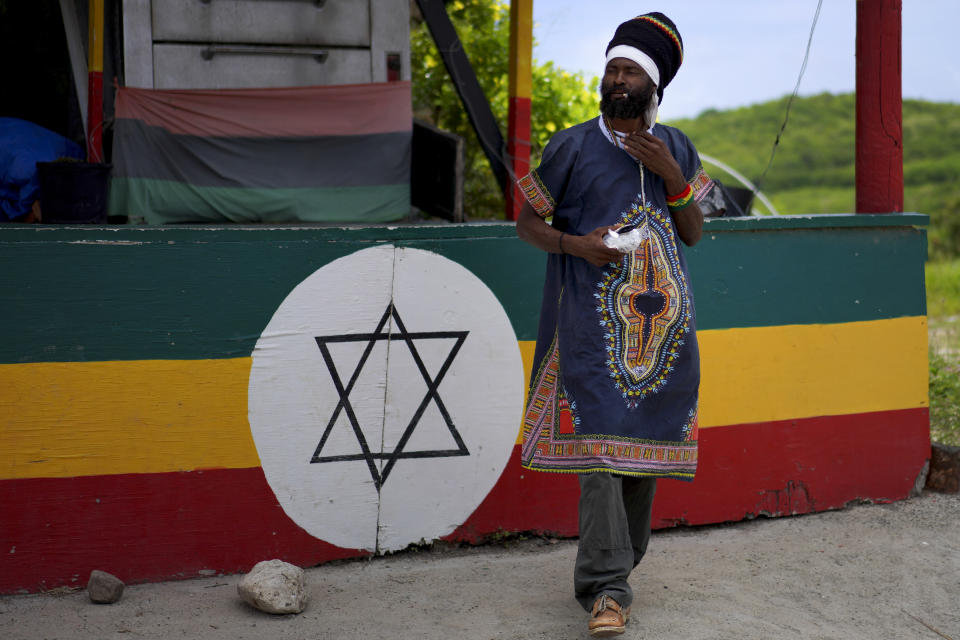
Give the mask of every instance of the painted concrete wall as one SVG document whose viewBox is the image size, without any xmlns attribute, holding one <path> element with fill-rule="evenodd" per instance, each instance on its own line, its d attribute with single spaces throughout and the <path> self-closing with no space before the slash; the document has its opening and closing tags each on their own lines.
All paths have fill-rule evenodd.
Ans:
<svg viewBox="0 0 960 640">
<path fill-rule="evenodd" d="M 101 228 L 18 226 L 0 227 L 0 298 L 3 303 L 0 355 L 0 594 L 81 584 L 95 567 L 132 582 L 197 576 L 202 571 L 237 572 L 273 556 L 303 565 L 391 550 L 435 538 L 475 541 L 500 530 L 576 534 L 576 478 L 521 470 L 516 443 L 538 314 L 545 256 L 519 241 L 511 225 L 390 228 L 136 227 Z M 703 365 L 700 468 L 694 483 L 660 482 L 655 510 L 655 526 L 709 523 L 837 508 L 853 500 L 891 501 L 908 496 L 929 455 L 926 328 L 923 276 L 926 216 L 902 215 L 709 220 L 702 243 L 688 251 Z"/>
</svg>

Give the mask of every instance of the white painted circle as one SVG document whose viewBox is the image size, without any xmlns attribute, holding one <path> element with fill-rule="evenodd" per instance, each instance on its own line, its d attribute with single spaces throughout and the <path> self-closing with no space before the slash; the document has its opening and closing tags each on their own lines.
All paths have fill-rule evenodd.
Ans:
<svg viewBox="0 0 960 640">
<path fill-rule="evenodd" d="M 429 251 L 387 245 L 365 249 L 329 263 L 301 282 L 284 300 L 264 330 L 253 351 L 248 397 L 249 422 L 266 479 L 287 515 L 310 534 L 342 548 L 390 551 L 446 535 L 461 525 L 487 495 L 505 468 L 518 434 L 524 396 L 523 368 L 517 340 L 505 311 L 488 287 L 465 267 Z M 364 457 L 357 427 L 371 453 Z M 388 319 L 381 332 L 375 331 L 386 312 Z M 437 394 L 427 393 L 432 380 Z"/>
</svg>

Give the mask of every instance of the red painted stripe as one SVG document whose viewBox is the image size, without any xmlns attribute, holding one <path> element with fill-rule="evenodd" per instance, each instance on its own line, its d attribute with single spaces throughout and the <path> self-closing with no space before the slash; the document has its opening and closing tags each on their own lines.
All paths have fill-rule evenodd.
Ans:
<svg viewBox="0 0 960 640">
<path fill-rule="evenodd" d="M 0 483 L 0 593 L 42 590 L 64 585 L 83 585 L 93 568 L 108 570 L 128 582 L 194 577 L 204 568 L 227 573 L 244 571 L 258 561 L 276 557 L 304 566 L 341 558 L 366 555 L 361 551 L 338 548 L 309 536 L 283 513 L 259 468 L 178 473 L 105 476 L 58 479 L 7 480 Z M 653 518 L 656 527 L 734 521 L 763 514 L 784 515 L 837 508 L 856 500 L 883 502 L 907 498 L 930 451 L 928 410 L 924 408 L 701 429 L 701 459 L 695 482 L 664 481 L 659 483 Z M 522 470 L 517 446 L 504 472 L 484 502 L 448 539 L 476 542 L 499 530 L 548 532 L 562 536 L 577 535 L 577 476 Z"/>
<path fill-rule="evenodd" d="M 84 586 L 92 569 L 107 570 L 128 583 L 198 577 L 200 570 L 234 573 L 245 571 L 260 560 L 279 558 L 304 567 L 335 559 L 364 556 L 363 551 L 342 549 L 313 538 L 288 518 L 274 497 L 260 468 L 172 473 L 98 476 L 57 479 L 6 480 L 0 484 L 0 593 L 43 590 L 61 586 Z"/>
<path fill-rule="evenodd" d="M 660 482 L 654 513 L 654 527 L 736 521 L 761 515 L 783 516 L 839 508 L 856 501 L 890 502 L 908 497 L 930 453 L 928 408 L 902 410 L 709 428 L 700 430 L 700 465 L 693 483 Z"/>
<path fill-rule="evenodd" d="M 508 188 L 509 197 L 506 203 L 506 214 L 508 219 L 515 221 L 525 200 L 522 191 L 516 181 L 529 173 L 530 165 L 531 141 L 531 98 L 517 97 L 511 97 L 509 101 L 507 151 L 513 177 Z"/>
<path fill-rule="evenodd" d="M 852 501 L 887 502 L 907 498 L 930 452 L 928 409 L 912 409 L 718 427 L 699 430 L 700 456 L 696 479 L 691 483 L 667 479 L 658 483 L 654 514 L 655 528 L 742 520 L 760 515 L 787 515 L 839 508 Z M 449 539 L 474 541 L 499 528 L 504 530 L 554 532 L 560 535 L 576 535 L 578 484 L 574 475 L 533 472 L 519 467 L 519 446 L 506 470 L 485 501 Z"/>
<path fill-rule="evenodd" d="M 174 134 L 221 137 L 290 137 L 363 134 L 410 131 L 412 127 L 411 87 L 408 81 L 357 85 L 253 89 L 193 90 L 160 90 L 121 88 L 116 97 L 116 117 L 140 120 L 152 126 L 161 127 Z"/>
<path fill-rule="evenodd" d="M 88 89 L 87 140 L 87 162 L 103 162 L 102 138 L 103 112 L 103 71 L 89 71 L 88 76 Z"/>
<path fill-rule="evenodd" d="M 509 101 L 508 114 L 508 139 L 524 143 L 529 146 L 531 137 L 531 98 L 511 97 Z"/>
<path fill-rule="evenodd" d="M 523 469 L 520 464 L 520 446 L 516 445 L 503 473 L 485 500 L 458 529 L 444 539 L 454 541 L 481 542 L 488 534 L 500 531 L 529 531 L 571 537 L 578 534 L 577 505 L 579 494 L 579 486 L 576 474 L 545 473 Z"/>
</svg>

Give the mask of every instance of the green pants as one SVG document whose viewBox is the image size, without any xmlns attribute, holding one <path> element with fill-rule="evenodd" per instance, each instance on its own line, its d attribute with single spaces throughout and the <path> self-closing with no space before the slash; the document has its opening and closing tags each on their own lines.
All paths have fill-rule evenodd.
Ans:
<svg viewBox="0 0 960 640">
<path fill-rule="evenodd" d="M 629 573 L 639 563 L 646 551 L 651 531 L 651 513 L 656 484 L 656 478 L 623 476 L 600 472 L 579 475 L 581 492 L 579 504 L 579 542 L 574 574 L 575 597 L 585 610 L 590 611 L 596 599 L 603 595 L 611 597 L 624 608 L 631 605 L 633 596 L 628 580 Z"/>
</svg>

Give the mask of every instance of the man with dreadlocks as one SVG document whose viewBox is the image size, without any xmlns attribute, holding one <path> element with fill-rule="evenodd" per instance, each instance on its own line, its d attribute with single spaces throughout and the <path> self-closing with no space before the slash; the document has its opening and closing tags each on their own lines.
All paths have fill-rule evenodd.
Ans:
<svg viewBox="0 0 960 640">
<path fill-rule="evenodd" d="M 697 462 L 699 360 L 693 299 L 686 261 L 677 239 L 691 246 L 701 238 L 703 216 L 698 203 L 712 189 L 692 142 L 679 130 L 656 123 L 658 104 L 682 62 L 683 44 L 674 22 L 656 11 L 620 24 L 607 48 L 601 88 L 600 116 L 555 134 L 545 149 L 539 167 L 518 181 L 526 198 L 516 225 L 520 238 L 549 253 L 533 372 L 523 422 L 522 464 L 529 469 L 580 474 L 579 545 L 574 571 L 574 596 L 591 615 L 588 628 L 593 636 L 622 634 L 633 596 L 627 577 L 644 555 L 650 535 L 652 502 L 657 478 L 693 479 Z"/>
</svg>

